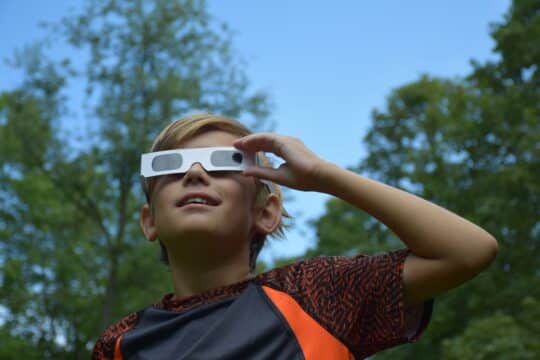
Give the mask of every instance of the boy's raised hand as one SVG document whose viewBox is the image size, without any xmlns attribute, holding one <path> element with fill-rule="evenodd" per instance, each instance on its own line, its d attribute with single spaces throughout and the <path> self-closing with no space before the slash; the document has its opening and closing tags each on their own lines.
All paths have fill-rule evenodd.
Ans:
<svg viewBox="0 0 540 360">
<path fill-rule="evenodd" d="M 240 150 L 248 152 L 256 152 L 260 151 L 273 153 L 286 161 L 276 169 L 268 167 L 253 166 L 243 171 L 244 175 L 272 181 L 278 184 L 299 190 L 306 191 L 319 191 L 320 182 L 324 168 L 328 163 L 320 158 L 306 147 L 300 139 L 274 133 L 256 133 L 238 139 L 234 142 L 234 146 Z"/>
</svg>

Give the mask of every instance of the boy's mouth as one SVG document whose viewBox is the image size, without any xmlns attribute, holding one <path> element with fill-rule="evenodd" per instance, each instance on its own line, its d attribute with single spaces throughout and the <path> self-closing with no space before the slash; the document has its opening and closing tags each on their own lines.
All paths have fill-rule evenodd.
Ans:
<svg viewBox="0 0 540 360">
<path fill-rule="evenodd" d="M 196 204 L 197 205 L 216 206 L 220 203 L 219 200 L 208 194 L 200 192 L 196 192 L 192 193 L 189 193 L 185 195 L 177 201 L 176 206 L 181 207 L 188 205 Z"/>
</svg>

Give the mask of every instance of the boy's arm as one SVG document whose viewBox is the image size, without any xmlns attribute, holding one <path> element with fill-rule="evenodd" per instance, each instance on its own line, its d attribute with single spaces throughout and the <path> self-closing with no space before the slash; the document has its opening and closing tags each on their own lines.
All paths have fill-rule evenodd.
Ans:
<svg viewBox="0 0 540 360">
<path fill-rule="evenodd" d="M 372 215 L 387 226 L 405 243 L 412 253 L 405 260 L 403 274 L 406 304 L 411 305 L 427 300 L 472 278 L 486 267 L 495 257 L 498 249 L 497 240 L 483 229 L 461 217 L 445 209 L 412 194 L 356 174 L 319 158 L 313 153 L 298 139 L 273 133 L 259 133 L 246 136 L 236 141 L 235 146 L 246 151 L 268 151 L 282 157 L 286 162 L 277 169 L 255 167 L 245 170 L 244 174 L 269 180 L 295 189 L 316 191 L 331 194 L 344 200 Z"/>
<path fill-rule="evenodd" d="M 405 303 L 410 304 L 418 303 L 457 286 L 473 277 L 489 265 L 496 255 L 498 247 L 496 240 L 483 229 L 461 217 L 443 208 L 412 194 L 356 174 L 330 163 L 326 163 L 321 169 L 321 190 L 344 200 L 372 215 L 391 229 L 407 246 L 412 252 L 404 262 L 403 277 L 405 292 Z"/>
</svg>

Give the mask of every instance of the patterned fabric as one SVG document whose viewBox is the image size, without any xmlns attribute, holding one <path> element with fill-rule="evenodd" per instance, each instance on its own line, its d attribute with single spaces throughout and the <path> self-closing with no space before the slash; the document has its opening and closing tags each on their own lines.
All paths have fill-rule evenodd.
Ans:
<svg viewBox="0 0 540 360">
<path fill-rule="evenodd" d="M 106 329 L 106 330 L 99 340 L 97 341 L 93 350 L 92 359 L 113 359 L 116 341 L 118 337 L 132 329 L 136 325 L 138 318 L 138 313 L 132 313 L 125 317 L 115 324 Z"/>
<path fill-rule="evenodd" d="M 347 347 L 356 359 L 362 359 L 379 351 L 404 343 L 417 341 L 427 326 L 431 316 L 433 305 L 433 299 L 417 306 L 405 307 L 403 299 L 403 286 L 402 275 L 404 260 L 411 250 L 402 249 L 374 256 L 358 255 L 353 257 L 331 256 L 308 259 L 260 274 L 253 278 L 180 299 L 175 299 L 173 294 L 166 294 L 162 300 L 151 307 L 179 313 L 184 313 L 204 305 L 211 304 L 224 299 L 239 296 L 250 283 L 284 292 L 291 296 L 307 314 Z M 136 326 L 140 312 L 129 315 L 116 324 L 108 328 L 95 345 L 92 359 L 113 359 L 117 339 Z"/>
</svg>

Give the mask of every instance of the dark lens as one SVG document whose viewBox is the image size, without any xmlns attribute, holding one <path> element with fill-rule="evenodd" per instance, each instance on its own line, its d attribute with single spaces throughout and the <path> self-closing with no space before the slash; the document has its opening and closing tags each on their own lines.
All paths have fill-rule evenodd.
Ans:
<svg viewBox="0 0 540 360">
<path fill-rule="evenodd" d="M 242 163 L 243 158 L 242 154 L 236 151 L 232 150 L 217 150 L 212 153 L 210 160 L 212 164 L 217 167 L 233 166 L 237 166 L 238 164 Z"/>
<path fill-rule="evenodd" d="M 182 156 L 177 153 L 173 154 L 169 154 L 159 155 L 155 157 L 152 161 L 152 169 L 155 171 L 165 171 L 177 169 L 181 167 L 182 163 Z"/>
<path fill-rule="evenodd" d="M 236 163 L 241 164 L 243 159 L 243 158 L 242 154 L 237 152 L 238 153 L 234 153 L 232 156 L 233 161 L 238 162 Z"/>
</svg>

